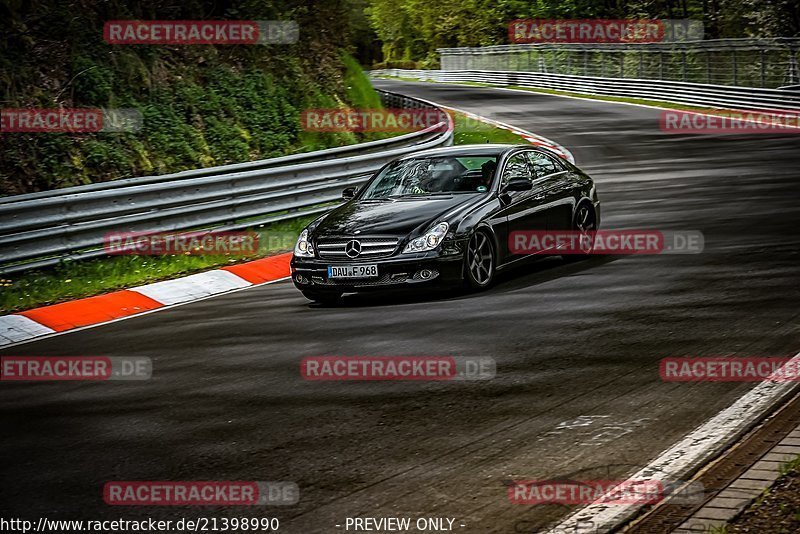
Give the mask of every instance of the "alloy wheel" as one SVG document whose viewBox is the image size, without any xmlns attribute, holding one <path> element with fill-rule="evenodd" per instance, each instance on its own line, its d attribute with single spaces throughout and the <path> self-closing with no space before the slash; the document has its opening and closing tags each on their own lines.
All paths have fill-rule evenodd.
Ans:
<svg viewBox="0 0 800 534">
<path fill-rule="evenodd" d="M 579 244 L 581 251 L 587 254 L 591 253 L 593 246 L 593 233 L 596 228 L 595 219 L 593 211 L 587 204 L 582 204 L 578 209 L 575 217 L 576 221 L 575 225 L 577 230 L 581 235 L 580 236 Z"/>
<path fill-rule="evenodd" d="M 468 267 L 472 278 L 477 286 L 484 286 L 488 285 L 492 278 L 494 273 L 494 257 L 491 243 L 485 233 L 481 232 L 476 232 L 470 239 L 467 254 Z"/>
</svg>

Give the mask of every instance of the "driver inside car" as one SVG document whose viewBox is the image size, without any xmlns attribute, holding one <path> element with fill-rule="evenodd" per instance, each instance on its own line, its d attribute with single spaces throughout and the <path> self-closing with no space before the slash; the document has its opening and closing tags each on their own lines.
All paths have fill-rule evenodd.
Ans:
<svg viewBox="0 0 800 534">
<path fill-rule="evenodd" d="M 434 165 L 430 165 L 425 169 L 420 169 L 420 177 L 412 188 L 412 193 L 417 194 L 435 192 L 453 191 L 453 183 L 460 173 L 456 163 L 452 160 L 439 161 Z"/>
</svg>

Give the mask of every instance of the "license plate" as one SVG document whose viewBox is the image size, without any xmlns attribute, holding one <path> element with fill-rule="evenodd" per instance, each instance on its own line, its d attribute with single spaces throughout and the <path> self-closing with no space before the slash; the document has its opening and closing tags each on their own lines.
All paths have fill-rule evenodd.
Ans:
<svg viewBox="0 0 800 534">
<path fill-rule="evenodd" d="M 360 265 L 338 266 L 328 266 L 328 278 L 378 278 L 378 272 L 377 265 L 372 265 Z"/>
</svg>

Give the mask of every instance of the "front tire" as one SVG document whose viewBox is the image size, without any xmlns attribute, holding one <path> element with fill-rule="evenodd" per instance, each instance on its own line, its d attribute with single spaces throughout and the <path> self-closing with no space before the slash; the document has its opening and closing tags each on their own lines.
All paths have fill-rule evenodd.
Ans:
<svg viewBox="0 0 800 534">
<path fill-rule="evenodd" d="M 465 263 L 464 267 L 465 275 L 465 284 L 468 288 L 478 290 L 484 289 L 490 286 L 494 279 L 496 267 L 495 266 L 495 253 L 493 241 L 489 235 L 483 231 L 476 231 L 470 238 L 468 242 L 465 254 Z"/>
<path fill-rule="evenodd" d="M 306 298 L 310 300 L 318 303 L 325 306 L 333 306 L 337 304 L 342 294 L 333 292 L 334 293 L 325 292 L 325 293 L 306 290 L 303 290 L 302 293 Z"/>
<path fill-rule="evenodd" d="M 568 261 L 577 261 L 588 258 L 592 254 L 594 238 L 594 234 L 597 229 L 597 222 L 596 213 L 593 206 L 588 202 L 583 202 L 577 206 L 574 217 L 573 224 L 573 230 L 580 233 L 581 237 L 581 254 L 566 254 L 561 256 Z M 582 244 L 588 241 L 588 247 Z"/>
</svg>

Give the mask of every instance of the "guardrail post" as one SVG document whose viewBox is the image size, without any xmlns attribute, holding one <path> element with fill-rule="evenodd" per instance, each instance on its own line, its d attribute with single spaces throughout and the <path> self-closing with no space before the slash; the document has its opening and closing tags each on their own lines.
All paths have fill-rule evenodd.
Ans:
<svg viewBox="0 0 800 534">
<path fill-rule="evenodd" d="M 622 78 L 626 77 L 624 75 L 624 55 L 625 57 L 624 51 L 619 53 L 619 57 L 620 77 Z"/>
<path fill-rule="evenodd" d="M 639 56 L 638 74 L 637 78 L 642 78 L 643 76 L 644 51 L 640 51 Z"/>
<path fill-rule="evenodd" d="M 687 54 L 685 50 L 681 50 L 682 60 L 682 79 L 684 82 L 687 81 Z"/>
<path fill-rule="evenodd" d="M 711 71 L 710 60 L 711 52 L 707 51 L 705 55 L 706 59 L 706 83 L 711 84 Z"/>
<path fill-rule="evenodd" d="M 765 56 L 765 51 L 762 47 L 760 50 L 760 76 L 761 88 L 766 87 L 766 77 L 765 66 L 766 68 L 765 61 L 766 63 Z"/>
<path fill-rule="evenodd" d="M 588 51 L 584 49 L 583 56 L 583 75 L 586 76 L 588 75 Z"/>
<path fill-rule="evenodd" d="M 664 79 L 664 64 L 663 51 L 659 50 L 659 79 L 662 80 Z"/>
<path fill-rule="evenodd" d="M 738 72 L 737 57 L 736 50 L 734 47 L 732 50 L 732 64 L 733 84 L 734 86 L 738 85 Z"/>
</svg>

